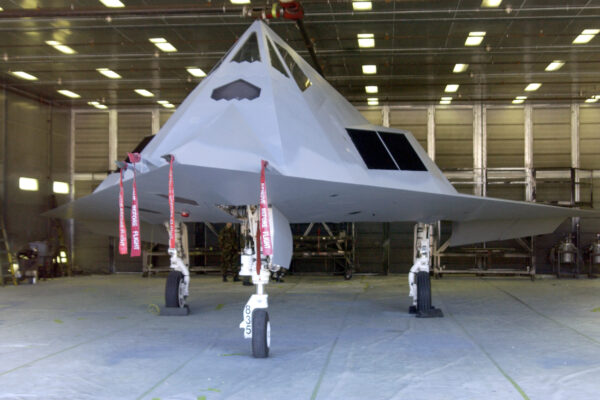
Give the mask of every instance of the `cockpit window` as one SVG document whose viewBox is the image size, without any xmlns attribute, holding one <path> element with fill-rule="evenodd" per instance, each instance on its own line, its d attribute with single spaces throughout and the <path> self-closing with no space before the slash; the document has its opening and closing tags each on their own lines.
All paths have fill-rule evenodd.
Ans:
<svg viewBox="0 0 600 400">
<path fill-rule="evenodd" d="M 284 68 L 276 51 L 272 44 L 270 39 L 266 39 L 267 43 L 271 62 L 271 65 L 280 72 L 287 77 L 288 77 L 288 75 Z"/>
<path fill-rule="evenodd" d="M 283 47 L 276 43 L 276 45 L 284 61 L 291 73 L 299 88 L 304 91 L 313 84 L 310 80 L 299 67 L 293 59 L 292 57 Z"/>
<path fill-rule="evenodd" d="M 401 170 L 418 171 L 428 171 L 416 152 L 413 148 L 404 134 L 384 132 L 379 131 L 378 133 Z"/>
<path fill-rule="evenodd" d="M 380 132 L 355 129 L 346 129 L 351 139 L 368 169 L 419 171 L 427 171 L 427 169 L 405 135 L 401 133 Z"/>
<path fill-rule="evenodd" d="M 363 160 L 369 169 L 394 170 L 398 169 L 376 132 L 372 131 L 353 129 L 346 129 L 351 139 Z"/>
<path fill-rule="evenodd" d="M 234 62 L 240 63 L 245 61 L 251 63 L 257 61 L 261 61 L 260 57 L 260 53 L 259 49 L 257 36 L 255 32 L 250 35 L 250 36 L 243 45 L 231 61 Z"/>
</svg>

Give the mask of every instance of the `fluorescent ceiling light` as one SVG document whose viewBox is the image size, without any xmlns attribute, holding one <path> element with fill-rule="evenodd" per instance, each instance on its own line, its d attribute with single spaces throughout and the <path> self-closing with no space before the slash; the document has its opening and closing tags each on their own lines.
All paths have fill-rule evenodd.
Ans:
<svg viewBox="0 0 600 400">
<path fill-rule="evenodd" d="M 599 98 L 596 96 L 589 98 L 585 100 L 585 103 L 594 103 L 598 102 Z"/>
<path fill-rule="evenodd" d="M 250 4 L 251 1 L 249 0 L 231 0 L 229 1 L 233 4 Z"/>
<path fill-rule="evenodd" d="M 457 84 L 447 84 L 445 88 L 445 92 L 449 93 L 453 93 L 457 91 L 459 87 L 459 85 Z"/>
<path fill-rule="evenodd" d="M 517 99 L 519 98 L 515 99 L 511 102 L 514 104 L 520 104 L 524 103 L 525 100 L 523 99 Z"/>
<path fill-rule="evenodd" d="M 516 99 L 519 100 L 526 100 L 527 98 L 527 96 L 517 96 Z"/>
<path fill-rule="evenodd" d="M 111 79 L 121 79 L 122 77 L 117 73 L 107 68 L 97 68 L 96 70 L 103 75 Z"/>
<path fill-rule="evenodd" d="M 353 6 L 353 10 L 358 11 L 364 11 L 371 10 L 372 8 L 372 2 L 370 1 L 353 1 L 352 6 Z"/>
<path fill-rule="evenodd" d="M 166 100 L 158 100 L 157 103 L 163 106 L 163 107 L 171 109 L 176 107 L 168 101 Z"/>
<path fill-rule="evenodd" d="M 453 73 L 460 73 L 464 72 L 468 69 L 469 65 L 470 64 L 464 64 L 458 63 L 454 66 Z"/>
<path fill-rule="evenodd" d="M 374 34 L 370 33 L 365 33 L 361 34 L 357 34 L 357 38 L 359 47 L 362 48 L 370 48 L 375 47 L 375 43 Z"/>
<path fill-rule="evenodd" d="M 34 178 L 20 177 L 19 180 L 19 189 L 27 191 L 38 191 L 38 180 Z"/>
<path fill-rule="evenodd" d="M 151 38 L 148 40 L 152 43 L 162 51 L 165 52 L 177 52 L 177 49 L 165 39 L 163 38 Z"/>
<path fill-rule="evenodd" d="M 0 7 L 0 12 L 4 11 L 2 7 Z"/>
<path fill-rule="evenodd" d="M 69 90 L 64 90 L 57 90 L 57 92 L 67 97 L 72 98 L 78 98 L 82 97 L 78 94 Z"/>
<path fill-rule="evenodd" d="M 535 91 L 539 89 L 542 85 L 541 83 L 531 83 L 523 90 L 528 91 Z"/>
<path fill-rule="evenodd" d="M 376 74 L 377 72 L 377 66 L 375 65 L 362 65 L 362 70 L 363 74 Z"/>
<path fill-rule="evenodd" d="M 378 86 L 372 85 L 374 86 L 365 86 L 365 89 L 366 93 L 378 93 Z"/>
<path fill-rule="evenodd" d="M 77 52 L 71 48 L 57 41 L 51 40 L 48 41 L 45 43 L 53 47 L 57 50 L 65 54 L 74 54 Z"/>
<path fill-rule="evenodd" d="M 107 106 L 96 101 L 91 101 L 87 103 L 89 104 L 88 105 L 94 106 L 95 108 L 104 110 L 108 108 Z"/>
<path fill-rule="evenodd" d="M 69 189 L 69 184 L 65 182 L 55 181 L 53 183 L 53 192 L 59 194 L 68 194 L 70 190 Z"/>
<path fill-rule="evenodd" d="M 447 105 L 451 104 L 451 100 L 441 100 L 440 103 L 442 105 Z"/>
<path fill-rule="evenodd" d="M 201 69 L 197 67 L 188 67 L 185 69 L 189 72 L 188 73 L 195 77 L 205 77 L 206 75 L 206 73 Z"/>
<path fill-rule="evenodd" d="M 500 5 L 502 2 L 502 0 L 483 0 L 481 4 L 481 7 L 492 8 L 500 6 Z"/>
<path fill-rule="evenodd" d="M 573 44 L 585 44 L 589 42 L 599 33 L 600 33 L 600 29 L 585 29 L 584 31 L 573 40 Z"/>
<path fill-rule="evenodd" d="M 119 0 L 100 0 L 101 3 L 107 7 L 114 8 L 121 8 L 126 6 Z"/>
<path fill-rule="evenodd" d="M 486 34 L 486 32 L 482 31 L 476 31 L 474 32 L 470 32 L 465 42 L 465 46 L 477 46 L 481 44 Z"/>
<path fill-rule="evenodd" d="M 453 98 L 449 96 L 448 96 L 441 97 L 441 100 L 444 101 L 451 101 L 452 99 Z"/>
<path fill-rule="evenodd" d="M 38 78 L 26 72 L 22 71 L 12 71 L 11 74 L 21 79 L 33 81 L 38 80 Z"/>
<path fill-rule="evenodd" d="M 367 101 L 368 105 L 374 106 L 379 105 L 379 99 L 377 98 L 368 98 Z"/>
<path fill-rule="evenodd" d="M 134 91 L 138 94 L 144 97 L 154 97 L 154 94 L 151 92 L 145 89 L 135 89 Z"/>
<path fill-rule="evenodd" d="M 565 63 L 565 61 L 559 60 L 555 60 L 549 64 L 545 69 L 545 71 L 556 71 L 563 67 Z"/>
</svg>

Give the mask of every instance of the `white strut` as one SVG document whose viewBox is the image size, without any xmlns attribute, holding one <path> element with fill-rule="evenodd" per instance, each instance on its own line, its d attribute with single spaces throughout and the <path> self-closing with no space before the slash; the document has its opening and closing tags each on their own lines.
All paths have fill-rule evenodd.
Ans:
<svg viewBox="0 0 600 400">
<path fill-rule="evenodd" d="M 175 223 L 175 231 L 176 249 L 169 249 L 170 261 L 170 268 L 175 271 L 181 272 L 183 276 L 184 285 L 183 290 L 184 299 L 189 296 L 189 285 L 190 281 L 189 266 L 189 251 L 187 229 L 185 223 L 179 221 Z M 169 231 L 169 223 L 165 221 L 165 226 Z"/>
<path fill-rule="evenodd" d="M 416 307 L 418 294 L 417 293 L 416 275 L 420 272 L 429 272 L 431 263 L 431 254 L 433 226 L 429 224 L 419 223 L 415 225 L 414 232 L 414 250 L 413 257 L 414 263 L 409 272 L 408 278 L 409 286 L 409 296 L 413 298 L 412 305 Z"/>
<path fill-rule="evenodd" d="M 268 308 L 268 296 L 265 292 L 265 285 L 269 284 L 270 272 L 269 257 L 261 256 L 261 271 L 259 275 L 257 272 L 257 250 L 256 248 L 257 226 L 259 218 L 258 212 L 258 208 L 254 206 L 247 206 L 246 211 L 246 217 L 242 224 L 242 232 L 245 232 L 247 240 L 241 258 L 241 267 L 239 275 L 244 276 L 251 277 L 253 285 L 256 285 L 256 294 L 252 295 L 243 309 L 243 319 L 239 326 L 243 330 L 245 339 L 252 339 L 252 315 L 254 310 L 261 308 L 265 309 Z M 253 238 L 252 242 L 248 238 Z"/>
</svg>

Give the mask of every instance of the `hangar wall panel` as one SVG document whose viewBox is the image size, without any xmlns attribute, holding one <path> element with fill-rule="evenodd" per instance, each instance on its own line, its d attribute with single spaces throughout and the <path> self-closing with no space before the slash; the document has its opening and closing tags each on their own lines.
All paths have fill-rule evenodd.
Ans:
<svg viewBox="0 0 600 400">
<path fill-rule="evenodd" d="M 443 109 L 437 108 L 435 114 L 436 157 L 436 162 L 441 169 L 466 168 L 473 168 L 473 112 L 471 108 L 465 109 Z"/>
<path fill-rule="evenodd" d="M 571 112 L 570 107 L 552 107 L 544 108 L 534 107 L 532 116 L 533 122 L 533 165 L 535 169 L 544 168 L 570 168 L 571 164 Z M 536 197 L 538 201 L 566 201 L 570 199 L 570 185 L 567 183 L 549 182 L 544 182 L 539 179 L 536 188 Z"/>
<path fill-rule="evenodd" d="M 426 151 L 427 149 L 427 109 L 391 109 L 390 114 L 390 127 L 397 129 L 402 129 L 410 131 L 415 137 Z"/>
<path fill-rule="evenodd" d="M 489 168 L 515 168 L 524 166 L 524 112 L 522 108 L 491 108 L 487 110 L 487 159 Z"/>
<path fill-rule="evenodd" d="M 524 167 L 524 112 L 523 108 L 505 107 L 507 108 L 488 108 L 486 112 L 487 154 L 488 168 L 514 168 L 516 169 Z M 525 200 L 525 185 L 488 185 L 487 192 L 487 196 L 515 200 Z M 510 173 L 519 176 L 519 171 L 514 171 Z"/>
<path fill-rule="evenodd" d="M 361 114 L 372 124 L 377 125 L 382 125 L 382 113 L 380 109 L 375 109 L 377 110 L 360 110 Z"/>
<path fill-rule="evenodd" d="M 3 202 L 5 197 L 4 190 L 5 176 L 4 172 L 5 164 L 5 124 L 6 120 L 5 111 L 6 106 L 5 101 L 5 90 L 3 87 L 0 91 L 0 150 L 0 170 L 0 196 L 2 207 L 2 216 L 5 217 L 5 206 Z"/>
<path fill-rule="evenodd" d="M 151 112 L 119 112 L 117 122 L 118 128 L 117 132 L 118 136 L 118 143 L 117 160 L 123 160 L 127 157 L 127 153 L 132 151 L 141 141 L 144 137 L 152 134 L 152 116 Z"/>
<path fill-rule="evenodd" d="M 49 237 L 49 220 L 39 215 L 51 208 L 52 183 L 53 179 L 63 179 L 68 176 L 68 151 L 60 147 L 69 131 L 69 118 L 61 118 L 65 110 L 55 109 L 49 105 L 7 91 L 2 94 L 0 121 L 2 138 L 1 148 L 5 191 L 2 194 L 2 210 L 4 214 L 12 250 L 17 251 L 27 246 L 30 241 L 45 240 Z M 20 176 L 38 179 L 38 191 L 24 191 L 18 188 Z M 56 195 L 57 204 L 63 204 L 68 198 L 64 195 Z M 67 163 L 63 162 L 66 154 Z"/>
<path fill-rule="evenodd" d="M 75 163 L 74 168 L 76 173 L 94 172 L 107 171 L 109 162 L 109 117 L 107 112 L 77 112 L 74 117 L 75 149 Z"/>
<path fill-rule="evenodd" d="M 533 136 L 534 140 L 533 147 L 533 162 L 534 168 L 561 167 L 571 167 L 570 121 L 571 115 L 569 107 L 545 108 L 533 107 Z"/>
<path fill-rule="evenodd" d="M 584 169 L 600 169 L 600 107 L 580 107 L 580 167 Z"/>
<path fill-rule="evenodd" d="M 70 132 L 71 116 L 70 109 L 61 109 L 53 108 L 52 113 L 52 172 L 54 179 L 63 182 L 70 182 Z M 64 201 L 66 201 L 66 195 L 61 196 L 65 196 Z"/>
<path fill-rule="evenodd" d="M 111 239 L 105 236 L 91 233 L 85 225 L 75 221 L 74 250 L 73 264 L 75 268 L 90 273 L 110 273 L 110 258 L 109 245 Z M 77 199 L 85 196 L 91 193 L 102 181 L 75 181 L 75 198 Z"/>
</svg>

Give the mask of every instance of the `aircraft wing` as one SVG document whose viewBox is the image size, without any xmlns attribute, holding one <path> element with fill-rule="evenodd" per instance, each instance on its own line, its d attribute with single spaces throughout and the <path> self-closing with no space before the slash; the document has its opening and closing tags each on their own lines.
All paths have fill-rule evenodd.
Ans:
<svg viewBox="0 0 600 400">
<path fill-rule="evenodd" d="M 370 185 L 328 181 L 286 176 L 271 170 L 267 175 L 269 201 L 279 209 L 291 223 L 326 222 L 387 222 L 410 221 L 431 222 L 442 220 L 454 222 L 451 245 L 455 245 L 513 238 L 553 232 L 567 217 L 575 216 L 596 215 L 592 212 L 514 201 L 479 197 L 455 193 L 443 193 L 393 188 Z M 259 171 L 253 172 L 186 165 L 176 165 L 174 174 L 176 201 L 176 210 L 182 220 L 188 222 L 237 222 L 232 216 L 222 210 L 219 206 L 257 204 L 259 195 Z M 102 233 L 107 233 L 112 222 L 116 236 L 118 213 L 118 174 L 113 174 L 106 179 L 115 183 L 85 197 L 46 213 L 50 217 L 73 218 L 84 221 L 96 221 L 98 230 L 102 227 Z M 168 219 L 168 205 L 167 196 L 168 168 L 167 165 L 137 176 L 137 182 L 141 220 L 150 225 L 161 224 Z M 130 204 L 131 184 L 130 178 L 124 182 L 125 194 L 125 204 Z M 189 213 L 189 218 L 181 217 L 182 212 Z M 156 236 L 154 241 L 162 241 Z"/>
</svg>

